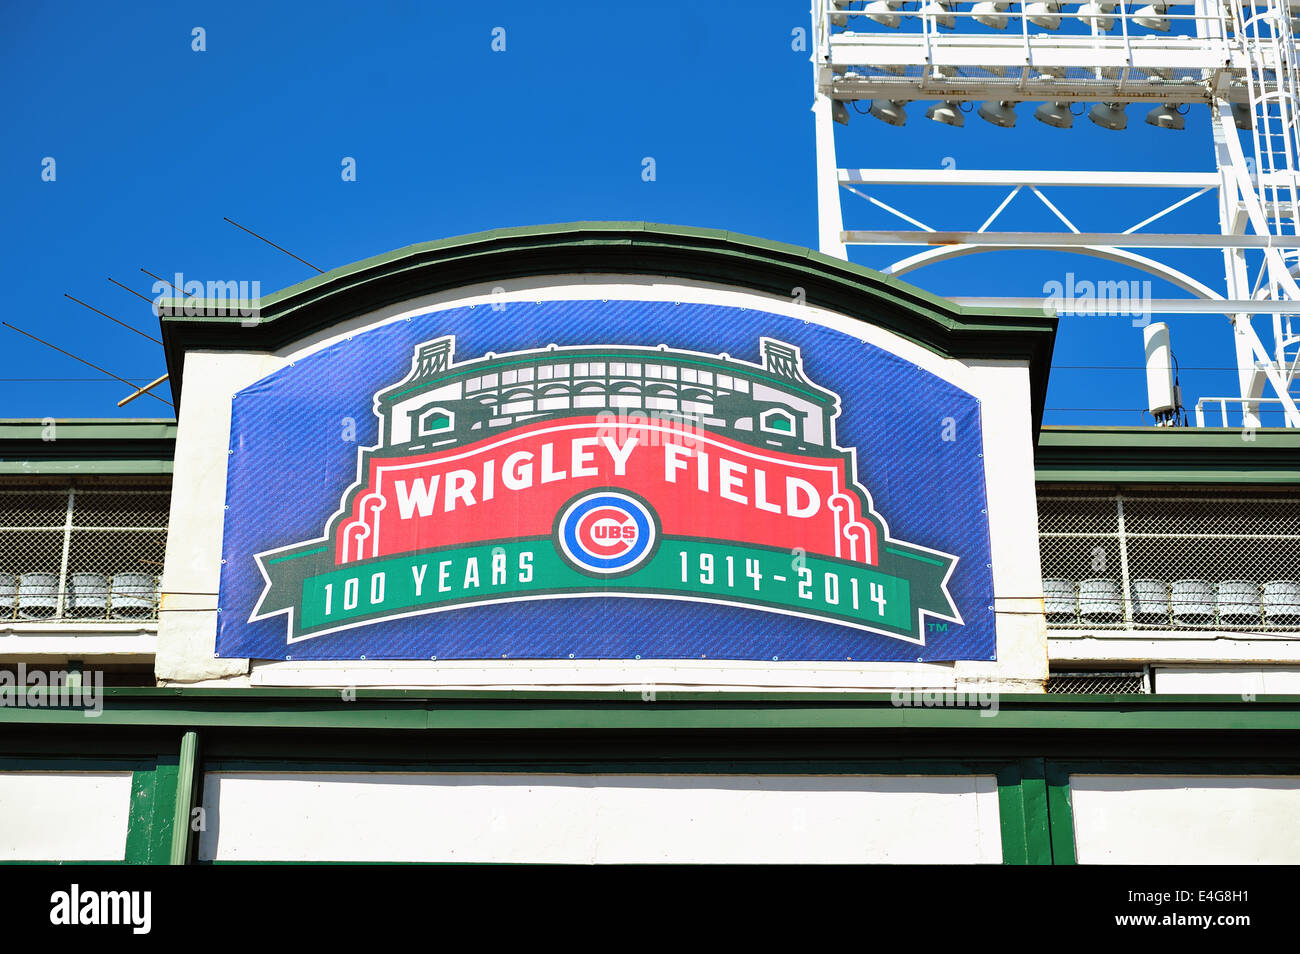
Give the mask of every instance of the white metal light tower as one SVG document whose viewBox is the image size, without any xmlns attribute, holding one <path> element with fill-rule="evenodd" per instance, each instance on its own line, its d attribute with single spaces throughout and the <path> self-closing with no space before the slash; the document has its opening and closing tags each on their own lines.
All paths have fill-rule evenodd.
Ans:
<svg viewBox="0 0 1300 954">
<path fill-rule="evenodd" d="M 1300 0 L 1203 0 L 1139 4 L 1122 0 L 1088 0 L 1067 5 L 1055 0 L 812 0 L 820 250 L 846 259 L 848 245 L 927 246 L 883 269 L 894 276 L 964 255 L 996 249 L 1051 249 L 1101 257 L 1167 280 L 1196 297 L 1151 300 L 1149 314 L 1226 314 L 1234 332 L 1239 394 L 1198 403 L 1197 424 L 1204 424 L 1203 403 L 1220 404 L 1226 426 L 1230 404 L 1244 427 L 1259 426 L 1261 404 L 1280 408 L 1286 427 L 1300 427 L 1300 201 L 1299 66 L 1293 29 L 1300 29 Z M 1107 129 L 1123 129 L 1128 105 L 1142 104 L 1149 124 L 1182 129 L 1184 104 L 1207 104 L 1213 123 L 1214 169 L 1206 172 L 845 168 L 836 159 L 833 123 L 849 121 L 858 101 L 871 100 L 870 115 L 852 121 L 906 123 L 908 103 L 931 101 L 927 117 L 953 125 L 963 124 L 962 104 L 982 103 L 974 114 L 997 126 L 1015 125 L 1019 103 L 1038 102 L 1035 119 L 1064 128 L 1073 124 L 1072 104 L 1091 104 L 1089 120 Z M 938 231 L 868 192 L 880 185 L 917 187 L 1004 186 L 1010 191 L 982 224 L 965 231 Z M 1113 190 L 1164 188 L 1189 192 L 1155 214 L 1115 232 L 1082 232 L 1044 193 L 1044 188 L 1067 186 Z M 1009 202 L 1023 189 L 1039 199 L 1066 231 L 1002 232 L 991 229 Z M 1166 215 L 1207 193 L 1218 197 L 1218 229 L 1197 233 L 1161 233 L 1148 228 Z M 1221 249 L 1226 277 L 1222 292 L 1157 257 L 1162 249 Z M 840 192 L 845 189 L 904 221 L 910 227 L 887 232 L 844 228 Z M 957 299 L 968 304 L 1040 305 L 1042 298 Z M 1108 196 L 1104 209 L 1124 210 L 1123 193 Z M 1269 327 L 1266 344 L 1254 321 Z"/>
</svg>

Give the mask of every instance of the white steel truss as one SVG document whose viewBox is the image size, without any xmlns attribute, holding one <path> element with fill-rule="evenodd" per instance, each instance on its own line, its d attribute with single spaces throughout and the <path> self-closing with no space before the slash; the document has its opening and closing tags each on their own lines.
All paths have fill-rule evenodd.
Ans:
<svg viewBox="0 0 1300 954">
<path fill-rule="evenodd" d="M 820 251 L 846 260 L 849 245 L 922 246 L 883 270 L 895 276 L 960 256 L 1002 249 L 1054 249 L 1120 262 L 1169 281 L 1195 297 L 1145 302 L 1148 313 L 1225 315 L 1233 330 L 1239 396 L 1209 399 L 1222 408 L 1233 402 L 1242 427 L 1259 427 L 1261 405 L 1280 407 L 1285 426 L 1300 427 L 1300 123 L 1300 64 L 1293 30 L 1300 28 L 1300 0 L 1201 0 L 1144 4 L 1115 0 L 1064 3 L 1046 0 L 813 0 L 814 112 Z M 844 168 L 837 160 L 833 123 L 849 120 L 849 107 L 866 100 L 898 111 L 913 101 L 1015 105 L 1023 102 L 1108 104 L 1117 113 L 1131 103 L 1175 112 L 1186 104 L 1208 105 L 1213 123 L 1214 167 L 1204 172 Z M 1004 186 L 1010 190 L 981 226 L 943 231 L 871 194 L 877 186 Z M 1042 189 L 1069 186 L 1118 190 L 1164 188 L 1182 191 L 1168 206 L 1130 225 L 1108 232 L 1082 232 Z M 1221 287 L 1137 250 L 1186 249 L 1221 249 L 1226 277 Z M 1218 232 L 1172 233 L 1149 228 L 1173 211 L 1209 194 L 1218 197 Z M 991 229 L 1008 204 L 1019 195 L 1039 200 L 1065 230 L 999 232 Z M 912 228 L 868 231 L 843 226 L 842 191 L 879 207 Z M 1022 306 L 1043 299 L 963 299 L 968 304 Z"/>
</svg>

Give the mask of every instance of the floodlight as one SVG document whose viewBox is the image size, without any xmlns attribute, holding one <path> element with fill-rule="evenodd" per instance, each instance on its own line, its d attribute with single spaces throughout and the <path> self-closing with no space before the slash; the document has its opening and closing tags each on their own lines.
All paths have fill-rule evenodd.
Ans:
<svg viewBox="0 0 1300 954">
<path fill-rule="evenodd" d="M 1006 29 L 1008 21 L 1007 12 L 1010 4 L 1001 0 L 981 0 L 972 7 L 973 18 L 976 22 L 993 29 Z"/>
<path fill-rule="evenodd" d="M 1162 128 L 1181 130 L 1186 126 L 1183 115 L 1178 112 L 1174 104 L 1162 104 L 1154 108 L 1147 113 L 1145 120 L 1148 124 Z"/>
<path fill-rule="evenodd" d="M 1105 129 L 1116 130 L 1126 129 L 1127 119 L 1123 104 L 1113 103 L 1097 103 L 1091 108 L 1088 114 L 1091 121 Z"/>
<path fill-rule="evenodd" d="M 1013 108 L 1014 103 L 1007 101 L 991 102 L 983 102 L 977 110 L 979 116 L 992 124 L 1005 128 L 1011 128 L 1015 126 L 1017 118 Z"/>
<path fill-rule="evenodd" d="M 953 29 L 955 25 L 955 18 L 952 13 L 952 8 L 956 4 L 951 0 L 932 0 L 921 5 L 918 11 L 920 15 L 933 17 L 937 26 L 947 29 Z"/>
<path fill-rule="evenodd" d="M 1072 127 L 1074 118 L 1068 103 L 1048 102 L 1041 105 L 1036 109 L 1034 115 L 1036 119 L 1050 126 L 1057 128 L 1067 129 Z"/>
<path fill-rule="evenodd" d="M 951 126 L 960 127 L 964 126 L 964 119 L 957 102 L 938 102 L 929 107 L 926 112 L 926 118 Z"/>
<path fill-rule="evenodd" d="M 1061 3 L 1056 0 L 1035 0 L 1025 6 L 1025 13 L 1029 22 L 1049 30 L 1055 30 L 1059 28 L 1061 20 L 1059 14 L 1061 10 Z"/>
<path fill-rule="evenodd" d="M 1116 9 L 1116 3 L 1109 0 L 1089 0 L 1089 2 L 1079 5 L 1075 17 L 1090 27 L 1095 26 L 1102 31 L 1108 31 L 1114 27 L 1114 18 L 1109 15 Z"/>
<path fill-rule="evenodd" d="M 1157 32 L 1170 32 L 1170 22 L 1164 15 L 1168 10 L 1168 6 L 1161 1 L 1141 7 L 1137 10 L 1133 18 L 1133 22 L 1138 25 Z"/>
<path fill-rule="evenodd" d="M 870 115 L 888 124 L 902 127 L 906 122 L 906 115 L 903 103 L 889 100 L 874 100 L 869 110 Z"/>
<path fill-rule="evenodd" d="M 902 20 L 896 11 L 902 6 L 902 0 L 871 0 L 863 9 L 864 16 L 882 26 L 892 29 L 898 29 Z"/>
</svg>

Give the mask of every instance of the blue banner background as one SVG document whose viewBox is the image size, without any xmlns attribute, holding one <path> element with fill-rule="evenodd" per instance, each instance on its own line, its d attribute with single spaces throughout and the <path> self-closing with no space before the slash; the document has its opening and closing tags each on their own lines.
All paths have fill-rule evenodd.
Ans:
<svg viewBox="0 0 1300 954">
<path fill-rule="evenodd" d="M 750 309 L 689 303 L 618 301 L 559 301 L 456 308 L 430 313 L 363 332 L 302 359 L 239 392 L 233 402 L 216 650 L 219 657 L 322 659 L 682 658 L 907 662 L 996 658 L 980 407 L 975 397 L 891 353 L 822 325 Z M 928 623 L 925 647 L 830 623 L 747 609 L 664 599 L 596 597 L 470 607 L 386 622 L 288 644 L 285 617 L 248 622 L 264 585 L 253 554 L 319 537 L 357 473 L 358 449 L 378 443 L 373 394 L 407 377 L 416 344 L 454 333 L 458 364 L 491 352 L 597 344 L 657 346 L 727 355 L 760 364 L 759 337 L 773 337 L 801 348 L 806 377 L 841 396 L 835 442 L 857 451 L 857 477 L 896 539 L 959 556 L 949 587 L 966 624 Z M 954 440 L 943 440 L 949 417 Z"/>
</svg>

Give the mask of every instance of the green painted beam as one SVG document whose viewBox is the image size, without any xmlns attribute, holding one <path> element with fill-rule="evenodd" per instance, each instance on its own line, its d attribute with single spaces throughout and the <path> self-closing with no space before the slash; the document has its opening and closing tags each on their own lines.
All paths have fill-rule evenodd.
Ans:
<svg viewBox="0 0 1300 954">
<path fill-rule="evenodd" d="M 60 419 L 0 418 L 0 442 L 15 440 L 42 440 L 46 443 L 56 444 L 60 441 L 98 441 L 151 440 L 174 441 L 177 433 L 176 420 L 169 418 L 72 418 Z"/>
<path fill-rule="evenodd" d="M 146 770 L 138 770 L 133 773 L 130 805 L 128 811 L 128 825 L 125 858 L 126 863 L 144 864 L 149 862 L 151 851 L 150 837 L 154 818 L 155 807 L 154 803 L 156 775 L 152 767 Z"/>
<path fill-rule="evenodd" d="M 1048 795 L 1043 759 L 1038 758 L 1020 759 L 1020 769 L 1026 839 L 1026 864 L 1049 865 L 1053 863 Z"/>
<path fill-rule="evenodd" d="M 177 428 L 174 419 L 109 419 L 79 418 L 46 420 L 26 419 L 0 419 L 0 475 L 166 475 L 172 472 Z"/>
<path fill-rule="evenodd" d="M 1007 766 L 997 773 L 1001 838 L 1004 864 L 1021 865 L 1029 863 L 1023 792 L 1019 771 Z"/>
<path fill-rule="evenodd" d="M 1076 865 L 1072 802 L 1070 792 L 1068 770 L 1054 763 L 1047 763 L 1045 769 L 1049 811 L 1052 859 L 1055 865 Z"/>
<path fill-rule="evenodd" d="M 1300 431 L 1289 429 L 1158 428 L 1045 426 L 1040 430 L 1035 456 L 1035 476 L 1039 484 L 1180 485 L 1195 484 L 1272 485 L 1293 489 L 1300 485 Z"/>
<path fill-rule="evenodd" d="M 172 475 L 174 463 L 170 459 L 146 460 L 101 458 L 93 459 L 48 461 L 25 459 L 0 460 L 0 475 L 47 476 L 96 476 L 115 475 L 132 476 L 155 475 Z"/>
<path fill-rule="evenodd" d="M 454 701 L 518 702 L 531 705 L 552 702 L 626 702 L 653 706 L 654 702 L 731 704 L 764 703 L 880 704 L 893 706 L 895 693 L 888 691 L 798 691 L 656 690 L 653 702 L 646 703 L 641 688 L 622 690 L 475 689 L 404 689 L 348 687 L 348 700 L 365 701 L 443 702 Z M 1276 694 L 1258 697 L 1258 701 L 1246 703 L 1233 695 L 1209 694 L 1106 693 L 1080 694 L 1027 692 L 998 694 L 999 707 L 1044 707 L 1060 710 L 1083 706 L 1122 709 L 1212 705 L 1225 708 L 1256 708 L 1262 705 L 1300 706 L 1300 694 Z M 105 699 L 157 700 L 161 706 L 165 700 L 237 700 L 257 702 L 339 702 L 343 707 L 354 703 L 343 699 L 343 690 L 336 688 L 292 687 L 107 687 L 102 690 Z M 44 690 L 29 690 L 31 696 Z"/>
<path fill-rule="evenodd" d="M 357 729 L 409 731 L 446 730 L 534 732 L 561 730 L 895 730 L 928 729 L 988 733 L 996 731 L 1140 730 L 1145 731 L 1300 731 L 1300 696 L 1265 696 L 1251 702 L 1225 696 L 1073 696 L 1020 695 L 1000 697 L 998 713 L 991 718 L 977 708 L 895 706 L 888 693 L 826 699 L 809 693 L 804 698 L 720 693 L 657 694 L 649 703 L 635 694 L 459 693 L 357 693 L 354 701 L 344 701 L 336 691 L 198 690 L 118 689 L 105 691 L 103 713 L 92 721 L 95 726 L 172 726 L 179 727 Z M 89 721 L 80 710 L 26 706 L 0 707 L 0 725 L 86 725 Z"/>
<path fill-rule="evenodd" d="M 177 768 L 175 758 L 161 756 L 155 765 L 134 771 L 128 818 L 128 826 L 125 861 L 134 864 L 164 864 L 169 856 L 171 829 L 171 812 Z"/>
</svg>

